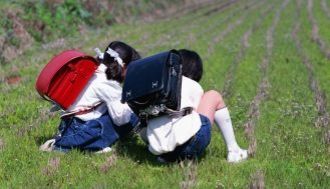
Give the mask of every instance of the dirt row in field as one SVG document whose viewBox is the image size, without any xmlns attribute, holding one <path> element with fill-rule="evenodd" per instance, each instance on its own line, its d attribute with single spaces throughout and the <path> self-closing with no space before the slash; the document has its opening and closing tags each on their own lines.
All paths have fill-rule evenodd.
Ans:
<svg viewBox="0 0 330 189">
<path fill-rule="evenodd" d="M 1 137 L 0 139 L 0 153 L 5 147 L 5 143 L 3 139 Z"/>
<path fill-rule="evenodd" d="M 265 176 L 263 171 L 261 170 L 257 170 L 255 173 L 250 176 L 251 177 L 250 180 L 251 180 L 249 186 L 250 189 L 264 189 L 265 187 Z"/>
<path fill-rule="evenodd" d="M 231 94 L 233 83 L 232 85 L 234 74 L 240 62 L 245 55 L 246 49 L 249 48 L 249 39 L 252 33 L 258 31 L 259 27 L 268 14 L 270 14 L 272 8 L 273 10 L 273 6 L 269 6 L 269 7 L 263 10 L 261 14 L 261 15 L 251 27 L 245 32 L 241 38 L 241 47 L 239 51 L 232 62 L 228 71 L 226 74 L 225 82 L 222 94 L 225 97 L 223 98 L 227 98 L 232 95 Z"/>
<path fill-rule="evenodd" d="M 324 126 L 328 125 L 329 121 L 329 116 L 326 109 L 326 101 L 324 93 L 320 88 L 318 82 L 315 77 L 313 66 L 311 62 L 308 57 L 304 54 L 302 50 L 301 43 L 297 37 L 297 34 L 300 30 L 300 23 L 297 23 L 292 33 L 292 36 L 295 41 L 297 49 L 302 60 L 302 62 L 305 66 L 308 72 L 308 76 L 310 84 L 310 88 L 313 92 L 314 93 L 315 101 L 318 112 L 318 118 L 315 123 L 315 126 Z"/>
<path fill-rule="evenodd" d="M 197 19 L 199 22 L 201 19 L 203 19 L 203 14 L 204 14 L 203 11 L 200 11 L 201 9 L 208 8 L 209 9 L 209 11 L 213 9 L 214 5 L 215 7 L 219 6 L 219 2 L 213 1 L 209 3 L 204 3 L 204 5 L 199 7 L 192 7 L 188 10 L 187 11 L 182 11 L 180 12 L 179 10 L 178 13 L 174 14 L 173 17 L 171 17 L 171 21 L 172 19 L 180 19 L 180 22 L 173 26 L 168 27 L 167 25 L 166 27 L 162 27 L 162 30 L 159 31 L 159 33 L 153 32 L 154 35 L 161 34 L 163 35 L 162 38 L 164 35 L 169 35 L 168 32 L 170 32 L 173 35 L 172 33 L 173 33 L 176 31 L 175 28 L 181 27 L 180 28 L 184 28 L 191 25 L 191 22 L 195 22 Z M 134 43 L 138 44 L 144 40 L 139 39 L 137 41 L 134 41 Z M 188 18 L 181 19 L 182 16 L 187 16 L 187 15 L 190 15 Z M 191 13 L 194 13 L 194 14 L 190 15 Z M 196 13 L 196 11 L 199 11 L 199 12 Z M 226 1 L 226 3 L 229 1 Z M 171 25 L 170 23 L 169 25 Z"/>
<path fill-rule="evenodd" d="M 205 15 L 203 16 L 209 16 L 214 13 L 217 12 L 218 12 L 225 9 L 231 5 L 236 3 L 239 1 L 237 0 L 231 0 L 229 1 L 224 3 L 217 7 L 215 7 L 207 12 L 203 14 Z"/>
<path fill-rule="evenodd" d="M 324 12 L 327 16 L 330 20 L 330 10 L 328 6 L 327 0 L 322 0 L 321 2 L 322 8 Z"/>
<path fill-rule="evenodd" d="M 172 27 L 167 28 L 163 31 L 161 31 L 162 35 L 157 38 L 158 39 L 154 41 L 150 44 L 146 45 L 142 53 L 146 53 L 157 47 L 163 46 L 166 42 L 171 41 L 176 41 L 176 45 L 177 45 L 184 39 L 180 38 L 176 39 L 177 34 L 186 33 L 190 33 L 185 31 L 191 31 L 195 28 L 200 27 L 200 23 L 198 22 L 203 22 L 203 20 L 207 19 L 208 15 L 204 14 L 206 13 L 201 13 L 190 17 L 182 23 L 179 23 L 179 24 Z M 211 9 L 207 12 L 213 10 L 213 13 L 217 13 L 225 10 L 238 1 L 230 1 L 226 2 L 222 2 L 216 5 L 217 6 L 214 5 L 209 7 Z M 143 41 L 138 41 L 135 43 L 139 43 Z M 214 6 L 215 6 L 217 11 L 214 10 Z M 175 28 L 180 28 L 179 30 Z M 196 24 L 191 24 L 194 23 Z"/>
<path fill-rule="evenodd" d="M 304 53 L 301 42 L 298 37 L 298 33 L 300 32 L 300 27 L 301 23 L 297 22 L 295 25 L 291 35 L 295 42 L 295 45 L 303 64 L 306 68 L 308 75 L 309 82 L 309 86 L 314 95 L 314 100 L 317 108 L 318 114 L 318 115 L 315 121 L 314 120 L 314 125 L 317 127 L 323 127 L 327 129 L 324 134 L 324 139 L 325 143 L 330 144 L 330 138 L 329 121 L 330 119 L 329 114 L 327 110 L 327 105 L 325 93 L 322 90 L 315 76 L 313 66 L 311 61 L 305 53 Z M 297 11 L 297 16 L 299 19 L 300 15 L 300 11 L 301 5 L 300 1 L 297 1 L 298 10 Z"/>
<path fill-rule="evenodd" d="M 179 23 L 170 27 L 167 26 L 165 27 L 162 26 L 162 30 L 155 32 L 151 29 L 146 31 L 140 32 L 141 36 L 135 40 L 127 41 L 125 40 L 132 35 L 139 33 L 137 30 L 131 30 L 119 33 L 113 33 L 110 35 L 111 39 L 109 40 L 119 40 L 117 39 L 123 40 L 134 47 L 143 44 L 143 50 L 140 50 L 141 54 L 146 54 L 149 50 L 162 45 L 159 41 L 155 40 L 151 42 L 150 39 L 154 39 L 155 36 L 161 36 L 156 39 L 164 39 L 160 41 L 167 41 L 170 36 L 174 36 L 177 30 L 172 28 L 185 28 L 190 26 L 192 21 L 193 22 L 199 21 L 203 19 L 203 11 L 199 12 L 181 20 L 186 22 Z M 233 0 L 228 0 L 224 2 L 219 3 L 218 1 L 210 0 L 204 0 L 206 1 L 198 2 L 186 7 L 182 7 L 182 11 L 177 11 L 181 13 L 176 13 L 170 16 L 171 19 L 187 15 L 194 12 L 204 8 L 208 8 L 210 12 L 214 7 L 218 7 L 229 2 L 235 3 L 231 1 Z M 103 41 L 97 45 L 100 47 L 108 46 L 108 41 Z M 141 27 L 136 28 L 139 29 L 146 29 Z M 147 27 L 154 24 L 150 24 L 145 26 Z M 218 11 L 222 11 L 226 9 L 222 9 Z M 152 44 L 151 46 L 148 44 Z M 171 25 L 173 24 L 168 24 Z"/>
<path fill-rule="evenodd" d="M 200 32 L 200 35 L 204 35 L 207 33 L 211 32 L 222 24 L 224 23 L 228 23 L 228 26 L 213 38 L 208 44 L 209 49 L 207 58 L 211 56 L 212 52 L 216 54 L 215 50 L 216 52 L 215 46 L 231 33 L 234 29 L 243 23 L 243 22 L 247 17 L 253 10 L 256 10 L 262 6 L 260 5 L 264 5 L 264 1 L 260 2 L 256 1 L 254 1 L 237 10 L 230 15 L 229 15 L 222 21 L 215 24 L 209 28 L 204 31 Z M 184 179 L 181 183 L 181 188 L 191 188 L 196 185 L 197 170 L 192 167 L 189 164 L 184 170 Z M 241 14 L 242 16 L 232 23 L 228 22 L 232 17 L 236 15 L 237 14 Z M 258 22 L 251 27 L 251 32 L 256 30 L 256 29 L 259 25 L 261 21 L 256 21 Z M 195 36 L 196 40 L 197 39 L 201 36 Z M 244 11 L 244 13 L 241 12 Z M 264 13 L 261 14 L 264 15 Z M 245 38 L 246 40 L 246 35 Z"/>
<path fill-rule="evenodd" d="M 150 30 L 150 32 L 144 32 L 141 37 L 128 43 L 134 47 L 143 44 L 141 54 L 145 55 L 149 53 L 149 51 L 154 49 L 158 47 L 164 46 L 164 44 L 171 42 L 176 41 L 176 44 L 180 44 L 184 39 L 187 43 L 187 39 L 182 37 L 175 39 L 178 34 L 184 33 L 193 29 L 200 26 L 206 18 L 205 12 L 203 11 L 198 12 L 198 13 L 182 19 L 177 23 L 175 25 L 169 24 L 169 26 L 162 27 L 162 29 L 156 32 Z M 207 7 L 210 9 L 205 11 L 209 12 L 213 9 L 212 14 L 218 12 L 222 12 L 229 8 L 233 5 L 239 1 L 234 1 L 230 1 L 220 2 L 209 4 L 211 3 L 205 5 L 204 8 Z M 132 35 L 137 32 L 133 30 L 119 34 L 117 38 L 124 39 L 128 38 L 128 36 Z M 210 31 L 220 24 L 216 23 L 212 23 L 213 27 L 206 27 L 199 32 L 198 36 L 203 35 L 205 32 Z M 191 38 L 197 38 L 192 35 L 187 36 L 188 40 L 194 40 Z M 236 14 L 243 10 L 236 10 L 235 13 Z M 108 45 L 105 43 L 99 45 L 103 46 Z M 157 39 L 153 39 L 157 36 Z M 187 11 L 192 12 L 193 10 Z M 213 11 L 216 9 L 218 11 Z"/>
<path fill-rule="evenodd" d="M 196 34 L 192 34 L 190 35 L 188 40 L 185 40 L 185 45 L 189 48 L 193 46 L 192 44 L 194 44 L 191 42 L 199 41 L 197 40 L 202 39 L 206 37 L 211 38 L 209 39 L 213 38 L 212 33 L 214 36 L 214 34 L 218 35 L 214 31 L 219 29 L 220 26 L 226 24 L 224 23 L 228 23 L 230 19 L 245 10 L 249 9 L 249 7 L 254 5 L 256 3 L 253 1 L 249 4 L 244 5 L 246 6 L 240 7 L 239 7 L 236 9 L 227 14 L 223 19 L 219 20 L 217 20 L 213 23 L 209 24 L 210 27 L 205 28 L 201 28 L 203 29 L 199 31 L 197 35 Z M 212 45 L 214 45 L 215 44 L 211 41 L 208 46 Z M 207 34 L 209 35 L 204 35 Z"/>
<path fill-rule="evenodd" d="M 50 177 L 55 176 L 53 175 L 57 173 L 56 172 L 60 169 L 61 162 L 61 158 L 59 157 L 53 157 L 49 159 L 47 165 L 43 168 L 42 168 L 41 172 L 42 170 L 43 175 Z"/>
<path fill-rule="evenodd" d="M 268 70 L 273 50 L 273 40 L 275 28 L 277 27 L 282 12 L 286 7 L 290 0 L 286 0 L 282 2 L 281 7 L 277 11 L 275 17 L 271 26 L 267 31 L 266 38 L 266 45 L 267 47 L 266 52 L 260 66 L 261 71 L 262 75 L 262 79 L 258 87 L 258 91 L 251 104 L 250 105 L 248 113 L 248 119 L 244 125 L 245 129 L 245 133 L 249 141 L 249 145 L 248 152 L 250 156 L 254 156 L 256 154 L 257 146 L 257 142 L 255 134 L 255 125 L 260 115 L 260 105 L 267 95 L 269 85 L 268 76 Z M 264 173 L 262 170 L 258 170 L 253 174 L 251 175 L 250 188 L 256 189 L 257 188 L 264 188 L 265 184 Z"/>
<path fill-rule="evenodd" d="M 253 1 L 251 3 L 239 8 L 234 11 L 230 12 L 225 18 L 220 21 L 215 22 L 217 23 L 211 24 L 211 27 L 207 28 L 206 28 L 199 33 L 199 34 L 194 36 L 195 39 L 198 39 L 204 36 L 206 35 L 204 34 L 209 34 L 218 28 L 223 24 L 228 22 L 232 17 L 237 15 L 238 14 L 242 13 L 242 11 L 249 9 L 249 8 L 254 6 L 256 3 L 257 2 Z M 211 42 L 209 43 L 213 44 L 215 43 Z M 210 36 L 208 35 L 207 35 L 208 37 Z"/>
<path fill-rule="evenodd" d="M 272 24 L 268 30 L 267 29 L 266 40 L 266 44 L 267 46 L 266 53 L 262 61 L 260 66 L 262 75 L 262 79 L 258 87 L 258 91 L 251 104 L 249 108 L 248 115 L 248 119 L 244 125 L 245 129 L 245 133 L 247 137 L 249 140 L 249 155 L 254 156 L 256 152 L 257 145 L 256 138 L 254 134 L 256 121 L 259 119 L 260 113 L 260 106 L 261 102 L 265 99 L 269 85 L 268 76 L 267 78 L 268 72 L 268 68 L 270 63 L 270 59 L 272 55 L 273 45 L 273 41 L 274 31 L 279 22 L 280 16 L 282 12 L 285 8 L 289 2 L 289 0 L 286 0 L 282 2 L 280 9 L 277 10 L 275 17 Z"/>
<path fill-rule="evenodd" d="M 233 16 L 241 12 L 251 5 L 248 5 L 231 12 L 226 18 L 221 21 L 211 22 L 213 23 L 208 24 L 208 27 L 201 27 L 200 22 L 204 23 L 208 16 L 204 13 L 200 13 L 199 16 L 190 17 L 184 22 L 174 26 L 180 28 L 179 30 L 172 27 L 167 28 L 163 31 L 161 36 L 155 41 L 150 44 L 146 44 L 143 53 L 146 53 L 158 47 L 164 46 L 164 44 L 168 44 L 175 41 L 175 44 L 172 43 L 171 46 L 179 45 L 183 42 L 186 44 L 184 44 L 188 49 L 195 40 L 200 37 L 206 33 L 211 32 L 222 24 L 227 22 Z M 226 10 L 238 2 L 239 1 L 230 1 L 230 3 L 226 2 L 221 3 L 216 7 L 218 14 Z M 203 28 L 196 34 L 191 32 L 185 37 L 181 37 L 181 36 L 176 39 L 175 38 L 178 34 L 185 33 L 189 33 L 186 31 L 191 31 L 198 27 Z M 171 30 L 167 34 L 165 30 Z M 158 32 L 157 32 L 153 34 L 158 34 Z M 215 9 L 214 7 L 209 8 Z M 214 14 L 215 12 L 211 13 Z M 255 4 L 255 2 L 252 3 Z M 139 43 L 139 41 L 136 42 Z"/>
<path fill-rule="evenodd" d="M 234 22 L 230 23 L 221 33 L 216 35 L 213 39 L 208 47 L 208 50 L 207 57 L 211 56 L 214 52 L 215 54 L 215 46 L 220 42 L 237 27 L 243 23 L 243 22 L 246 18 L 249 12 L 247 11 L 245 11 L 240 18 L 239 18 Z M 263 0 L 260 4 L 260 2 L 255 1 L 251 3 L 251 5 L 245 7 L 244 9 L 247 10 L 254 10 L 260 7 L 264 2 Z"/>
<path fill-rule="evenodd" d="M 110 168 L 115 165 L 117 161 L 118 157 L 117 153 L 115 152 L 117 151 L 115 151 L 110 154 L 112 155 L 110 155 L 106 158 L 105 162 L 102 163 L 99 167 L 99 171 L 105 174 L 112 169 Z"/>
<path fill-rule="evenodd" d="M 228 22 L 232 16 L 235 16 L 238 12 L 238 14 L 242 12 L 243 11 L 245 11 L 242 17 L 239 18 L 239 24 L 235 24 L 235 26 L 233 26 L 230 22 L 226 30 L 225 28 L 225 34 L 223 31 L 220 35 L 224 37 L 231 33 L 227 31 L 229 27 L 231 31 L 232 30 L 237 26 L 241 24 L 242 20 L 246 17 L 249 12 L 254 9 L 256 9 L 263 3 L 259 4 L 255 2 L 257 1 L 253 1 L 251 4 L 247 5 L 241 9 L 239 9 L 234 12 L 226 17 L 223 21 L 216 23 L 210 27 L 203 30 L 201 30 L 197 36 L 195 34 L 195 39 L 204 34 L 215 29 L 221 25 L 222 24 Z M 184 177 L 180 184 L 180 188 L 184 189 L 193 187 L 196 185 L 197 175 L 197 168 L 195 163 L 190 162 L 186 163 L 187 162 L 182 162 L 180 165 L 183 171 L 183 177 Z M 209 48 L 211 45 L 212 49 L 213 49 L 216 44 L 212 41 L 209 42 Z"/>
<path fill-rule="evenodd" d="M 187 164 L 189 165 L 181 164 L 181 166 L 183 170 L 183 175 L 184 177 L 180 184 L 181 189 L 182 188 L 191 188 L 195 186 L 196 185 L 197 175 L 197 169 L 189 163 Z M 243 20 L 243 18 L 246 18 L 247 14 L 251 12 L 251 10 L 253 10 L 258 8 L 264 3 L 256 3 L 255 1 L 248 5 L 247 5 L 241 9 L 236 10 L 235 12 L 225 18 L 223 21 L 213 25 L 213 27 L 211 24 L 211 27 L 201 31 L 197 37 L 195 34 L 195 38 L 198 38 L 199 35 L 203 35 L 209 31 L 211 31 L 216 28 L 221 24 L 228 22 L 232 16 L 236 15 L 237 13 L 241 13 L 242 11 L 246 11 L 243 15 L 243 16 L 239 18 L 239 20 Z M 226 30 L 225 28 L 226 33 L 222 32 L 223 33 L 219 34 L 225 37 L 232 32 L 227 32 L 229 27 L 231 30 L 235 29 L 239 24 L 232 26 L 232 24 L 228 23 L 229 25 Z M 212 41 L 209 42 L 209 47 L 211 46 L 213 50 L 213 47 L 217 44 Z"/>
<path fill-rule="evenodd" d="M 308 0 L 308 6 L 307 4 L 308 14 L 308 18 L 312 25 L 312 35 L 311 37 L 313 41 L 314 42 L 318 45 L 323 54 L 328 58 L 326 59 L 330 59 L 330 50 L 327 46 L 327 45 L 319 35 L 319 28 L 317 23 L 314 17 L 313 12 L 313 0 Z"/>
<path fill-rule="evenodd" d="M 184 161 L 180 162 L 180 167 L 182 171 L 183 179 L 180 183 L 180 188 L 183 189 L 187 189 L 194 188 L 195 185 L 196 187 L 197 175 L 197 165 L 195 162 L 191 161 Z"/>
<path fill-rule="evenodd" d="M 213 9 L 210 9 L 207 13 L 203 13 L 206 14 L 208 13 L 210 15 L 215 12 L 217 12 L 220 10 L 221 10 L 227 6 L 228 6 L 233 3 L 235 3 L 240 0 L 227 0 L 224 2 L 219 6 L 219 2 L 215 0 L 204 0 L 200 1 L 200 0 L 193 4 L 191 3 L 190 5 L 180 8 L 182 9 L 176 10 L 175 11 L 175 12 L 163 18 L 168 18 L 169 16 L 172 18 L 180 18 L 180 17 L 197 11 L 203 8 L 207 7 L 211 7 Z"/>
</svg>

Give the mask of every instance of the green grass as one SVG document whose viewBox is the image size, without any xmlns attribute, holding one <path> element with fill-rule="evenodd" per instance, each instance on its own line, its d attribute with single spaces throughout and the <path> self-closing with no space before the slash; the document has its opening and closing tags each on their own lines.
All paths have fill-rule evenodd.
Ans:
<svg viewBox="0 0 330 189">
<path fill-rule="evenodd" d="M 325 92 L 329 99 L 330 93 L 329 85 L 330 83 L 330 79 L 329 70 L 330 66 L 329 64 L 330 60 L 327 60 L 327 59 L 322 52 L 317 44 L 313 43 L 310 37 L 311 36 L 312 26 L 310 22 L 308 20 L 308 13 L 306 9 L 302 9 L 301 16 L 300 20 L 302 24 L 301 28 L 301 32 L 299 34 L 301 40 L 303 44 L 303 50 L 306 55 L 308 55 L 309 58 L 313 64 L 315 74 L 320 83 L 321 87 Z M 328 110 L 329 112 L 330 102 L 328 99 Z M 322 25 L 319 25 L 320 28 L 326 28 Z M 327 43 L 329 47 L 329 43 Z"/>
<path fill-rule="evenodd" d="M 319 33 L 321 38 L 326 41 L 327 44 L 329 44 L 330 42 L 330 25 L 329 18 L 322 9 L 322 5 L 321 2 L 323 1 L 319 0 L 321 1 L 314 1 L 313 12 L 313 14 L 319 26 Z M 329 45 L 328 46 L 328 48 L 330 48 Z M 329 5 L 329 2 L 328 3 Z"/>
<path fill-rule="evenodd" d="M 264 182 L 265 188 L 327 188 L 330 184 L 330 144 L 325 144 L 323 138 L 329 127 L 320 128 L 313 126 L 318 114 L 306 67 L 291 35 L 296 22 L 301 22 L 300 31 L 297 37 L 302 45 L 302 51 L 309 59 L 313 67 L 314 78 L 319 84 L 327 100 L 327 111 L 330 111 L 329 62 L 315 42 L 311 41 L 312 26 L 308 19 L 307 1 L 303 0 L 299 16 L 297 16 L 297 0 L 291 0 L 280 13 L 278 22 L 274 27 L 274 21 L 283 1 L 271 0 L 263 2 L 250 0 L 238 2 L 220 11 L 205 15 L 213 7 L 207 6 L 178 18 L 169 18 L 151 23 L 117 24 L 110 27 L 94 30 L 88 30 L 86 34 L 65 39 L 65 45 L 54 48 L 44 49 L 41 44 L 36 44 L 18 58 L 7 64 L 1 64 L 0 76 L 0 188 L 185 188 L 249 188 L 252 183 Z M 223 91 L 232 64 L 236 63 L 231 76 L 232 80 L 229 96 L 225 99 L 231 113 L 238 141 L 243 146 L 247 148 L 250 144 L 250 139 L 244 132 L 244 125 L 247 121 L 251 103 L 258 93 L 258 89 L 263 77 L 268 80 L 267 95 L 260 103 L 259 116 L 255 118 L 254 135 L 257 142 L 256 154 L 247 161 L 237 164 L 230 164 L 226 162 L 225 146 L 219 132 L 214 127 L 211 143 L 202 159 L 192 164 L 188 163 L 160 165 L 137 136 L 118 142 L 114 147 L 114 151 L 108 154 L 98 155 L 73 151 L 67 154 L 55 153 L 43 153 L 38 150 L 40 144 L 55 134 L 59 120 L 58 115 L 47 112 L 50 105 L 39 97 L 34 88 L 35 80 L 39 72 L 52 56 L 65 49 L 78 48 L 90 54 L 94 53 L 92 49 L 98 47 L 104 48 L 110 41 L 119 39 L 127 42 L 138 49 L 145 56 L 172 48 L 190 48 L 199 52 L 204 60 L 205 71 L 202 83 L 205 90 L 212 89 Z M 330 47 L 327 33 L 329 23 L 318 1 L 314 1 L 313 13 L 320 29 L 320 35 Z M 248 39 L 249 45 L 237 63 L 235 60 L 242 47 L 242 37 L 259 19 L 260 22 Z M 267 34 L 273 25 L 273 45 L 269 58 L 267 54 Z M 264 74 L 261 66 L 262 61 L 266 56 L 269 60 L 269 65 Z M 215 44 L 214 40 L 234 24 L 235 26 Z M 17 83 L 9 84 L 7 79 L 16 76 L 21 77 Z M 261 19 L 261 13 L 270 7 L 274 7 Z M 240 18 L 240 23 L 235 25 Z"/>
</svg>

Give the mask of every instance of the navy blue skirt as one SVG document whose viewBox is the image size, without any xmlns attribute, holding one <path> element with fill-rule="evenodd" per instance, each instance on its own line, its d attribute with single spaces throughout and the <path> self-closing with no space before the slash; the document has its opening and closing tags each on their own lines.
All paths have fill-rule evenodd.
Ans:
<svg viewBox="0 0 330 189">
<path fill-rule="evenodd" d="M 62 119 L 59 128 L 59 135 L 55 137 L 55 149 L 66 152 L 74 148 L 82 150 L 95 151 L 101 150 L 104 148 L 112 146 L 118 139 L 125 136 L 129 134 L 132 129 L 137 125 L 139 121 L 137 116 L 134 114 L 132 114 L 130 122 L 124 125 L 120 126 L 115 125 L 112 120 L 110 115 L 107 112 L 99 118 L 93 120 L 85 121 L 81 120 L 78 118 L 74 117 Z"/>
<path fill-rule="evenodd" d="M 168 162 L 181 161 L 179 160 L 190 159 L 196 159 L 200 158 L 202 154 L 207 149 L 205 148 L 209 145 L 211 138 L 211 123 L 209 119 L 207 117 L 200 114 L 201 123 L 201 127 L 197 133 L 186 142 L 183 144 L 175 148 L 174 151 L 159 155 L 159 157 Z"/>
</svg>

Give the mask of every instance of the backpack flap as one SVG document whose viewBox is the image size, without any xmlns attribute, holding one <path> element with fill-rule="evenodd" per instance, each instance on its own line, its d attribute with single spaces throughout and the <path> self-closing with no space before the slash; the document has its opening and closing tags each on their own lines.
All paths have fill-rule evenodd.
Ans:
<svg viewBox="0 0 330 189">
<path fill-rule="evenodd" d="M 98 66 L 98 62 L 91 56 L 85 55 L 84 53 L 74 50 L 67 50 L 55 56 L 43 69 L 40 73 L 37 79 L 36 84 L 36 88 L 38 92 L 44 99 L 52 101 L 60 106 L 64 110 L 68 108 L 76 99 L 94 73 Z"/>
<path fill-rule="evenodd" d="M 36 84 L 36 88 L 39 94 L 43 97 L 47 94 L 50 83 L 56 73 L 64 66 L 69 62 L 74 59 L 78 57 L 84 56 L 84 53 L 78 51 L 72 50 L 67 50 L 53 57 L 43 69 L 40 73 L 37 79 Z"/>
<path fill-rule="evenodd" d="M 161 77 L 165 75 L 167 69 L 166 66 L 166 61 L 168 56 L 168 52 L 166 52 L 161 54 L 132 62 L 127 69 L 126 76 L 123 88 L 123 97 L 122 95 L 124 101 L 129 101 L 161 90 L 164 89 L 165 81 L 168 78 Z"/>
<path fill-rule="evenodd" d="M 128 66 L 124 83 L 122 97 L 122 102 L 127 102 L 134 112 L 138 114 L 142 111 L 148 108 L 161 105 L 176 110 L 180 109 L 181 81 L 181 59 L 176 50 L 160 53 L 153 56 L 138 60 L 133 62 Z"/>
</svg>

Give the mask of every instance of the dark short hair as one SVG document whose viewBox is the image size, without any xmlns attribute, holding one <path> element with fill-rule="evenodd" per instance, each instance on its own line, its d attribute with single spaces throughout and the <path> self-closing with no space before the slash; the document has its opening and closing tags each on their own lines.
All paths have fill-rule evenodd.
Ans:
<svg viewBox="0 0 330 189">
<path fill-rule="evenodd" d="M 109 54 L 105 52 L 110 48 L 118 53 L 120 58 L 122 59 L 125 64 L 125 68 L 126 67 L 130 64 L 130 62 L 137 60 L 141 58 L 140 54 L 133 48 L 127 44 L 123 42 L 119 41 L 112 41 L 106 48 L 104 52 L 104 56 L 103 63 L 107 66 L 106 73 L 107 79 L 111 80 L 109 79 L 115 80 L 119 82 L 122 82 L 124 78 L 122 78 L 122 73 L 123 69 L 114 58 L 109 55 Z"/>
<path fill-rule="evenodd" d="M 203 72 L 203 64 L 202 60 L 199 55 L 194 51 L 185 49 L 182 49 L 178 50 L 181 56 L 182 60 L 182 72 L 183 76 L 187 77 L 194 80 L 198 82 L 201 80 Z"/>
</svg>

